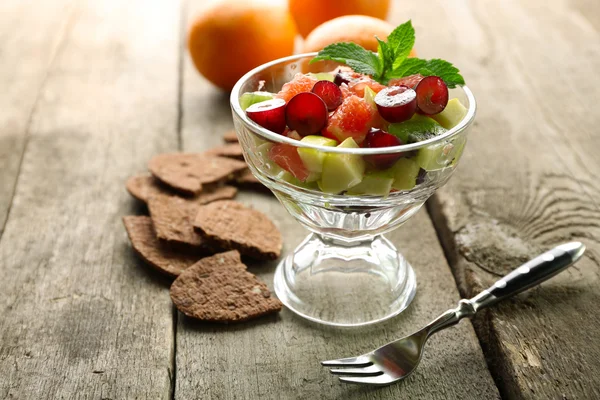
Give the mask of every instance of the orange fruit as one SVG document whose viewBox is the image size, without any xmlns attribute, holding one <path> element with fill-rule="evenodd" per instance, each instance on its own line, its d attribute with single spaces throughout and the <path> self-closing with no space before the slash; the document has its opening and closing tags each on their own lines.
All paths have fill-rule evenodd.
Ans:
<svg viewBox="0 0 600 400">
<path fill-rule="evenodd" d="M 353 42 L 363 47 L 368 50 L 377 51 L 378 44 L 375 35 L 384 41 L 395 27 L 389 23 L 380 19 L 362 15 L 351 15 L 337 18 L 326 22 L 314 29 L 308 36 L 304 42 L 302 48 L 302 52 L 312 52 L 319 51 L 328 45 L 338 42 Z M 304 68 L 305 72 L 318 72 L 332 70 L 339 64 L 331 61 L 325 61 L 313 64 L 309 66 L 305 63 Z M 411 56 L 415 55 L 413 50 Z"/>
<path fill-rule="evenodd" d="M 305 37 L 316 27 L 329 20 L 346 15 L 366 15 L 382 19 L 386 18 L 390 4 L 390 0 L 351 0 L 335 1 L 313 0 L 289 0 L 288 4 L 300 34 Z"/>
<path fill-rule="evenodd" d="M 210 4 L 200 12 L 190 27 L 188 37 L 188 48 L 194 64 L 198 71 L 211 82 L 222 89 L 231 90 L 237 80 L 250 70 L 266 62 L 293 54 L 296 31 L 294 23 L 284 0 L 225 0 Z"/>
</svg>

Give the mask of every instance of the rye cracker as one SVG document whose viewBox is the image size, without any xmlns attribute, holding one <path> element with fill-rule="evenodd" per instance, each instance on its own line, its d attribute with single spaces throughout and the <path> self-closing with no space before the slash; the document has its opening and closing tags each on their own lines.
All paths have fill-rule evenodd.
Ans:
<svg viewBox="0 0 600 400">
<path fill-rule="evenodd" d="M 134 250 L 147 264 L 163 273 L 174 277 L 178 276 L 181 272 L 199 260 L 202 256 L 200 252 L 184 251 L 176 251 L 163 244 L 157 239 L 150 217 L 146 216 L 124 216 L 123 220 L 128 236 Z"/>
<path fill-rule="evenodd" d="M 163 183 L 177 191 L 191 195 L 195 195 L 201 192 L 203 184 L 215 183 L 225 181 L 231 179 L 237 173 L 247 168 L 245 162 L 225 157 L 218 157 L 197 153 L 164 153 L 156 156 L 151 159 L 148 165 L 150 172 Z"/>
<path fill-rule="evenodd" d="M 193 222 L 198 210 L 201 206 L 189 198 L 185 198 L 163 194 L 154 194 L 148 200 L 148 207 L 155 231 L 158 238 L 173 245 L 189 246 L 194 247 L 207 247 L 206 242 L 199 234 L 194 231 Z"/>
<path fill-rule="evenodd" d="M 251 188 L 258 189 L 267 189 L 252 173 L 248 168 L 239 174 L 236 178 L 235 182 L 238 186 Z"/>
<path fill-rule="evenodd" d="M 205 152 L 204 154 L 215 156 L 226 157 L 240 160 L 244 160 L 242 146 L 238 143 L 230 143 L 224 145 L 213 148 Z"/>
<path fill-rule="evenodd" d="M 246 266 L 241 263 L 238 251 L 230 251 L 202 259 L 184 271 L 173 283 L 170 290 L 170 296 L 177 309 L 187 316 L 205 321 L 228 323 L 244 321 L 264 315 L 280 311 L 282 307 L 282 303 L 272 295 L 267 286 L 254 275 L 246 270 Z"/>
<path fill-rule="evenodd" d="M 281 255 L 282 239 L 280 232 L 270 219 L 265 215 L 236 201 L 228 200 L 221 200 L 199 207 L 194 222 L 194 227 L 208 242 L 213 243 L 224 249 L 234 249 L 245 255 L 258 259 L 276 259 Z"/>
<path fill-rule="evenodd" d="M 156 194 L 175 195 L 177 194 L 161 183 L 155 178 L 147 173 L 133 176 L 127 180 L 126 187 L 129 193 L 135 198 L 145 203 L 147 203 L 149 197 Z M 191 198 L 200 205 L 209 203 L 213 201 L 234 198 L 237 194 L 237 189 L 229 185 L 205 185 L 202 190 L 198 195 Z"/>
<path fill-rule="evenodd" d="M 224 142 L 229 143 L 235 143 L 239 141 L 235 130 L 229 130 L 223 134 L 223 138 Z"/>
</svg>

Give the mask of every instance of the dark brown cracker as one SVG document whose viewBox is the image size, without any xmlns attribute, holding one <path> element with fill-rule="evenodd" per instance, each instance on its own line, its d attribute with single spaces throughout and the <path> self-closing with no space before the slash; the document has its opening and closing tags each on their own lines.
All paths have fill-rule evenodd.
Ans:
<svg viewBox="0 0 600 400">
<path fill-rule="evenodd" d="M 176 195 L 176 193 L 164 186 L 155 178 L 148 174 L 141 174 L 129 178 L 126 183 L 126 187 L 129 193 L 135 198 L 146 203 L 152 195 L 157 194 Z M 196 196 L 188 198 L 200 204 L 206 204 L 217 200 L 230 199 L 235 197 L 237 193 L 237 189 L 229 185 L 205 185 L 200 193 Z"/>
<path fill-rule="evenodd" d="M 139 255 L 143 259 L 151 266 L 160 271 L 171 276 L 177 276 L 184 270 L 200 259 L 203 256 L 197 252 L 174 251 L 160 242 L 156 237 L 150 217 L 146 216 L 127 216 L 122 219 L 133 248 Z"/>
<path fill-rule="evenodd" d="M 239 175 L 236 179 L 236 182 L 240 183 L 257 184 L 261 184 L 260 182 L 252 172 L 248 169 L 247 169 L 242 172 Z"/>
<path fill-rule="evenodd" d="M 229 130 L 223 134 L 223 140 L 227 143 L 233 143 L 238 142 L 238 138 L 235 130 Z"/>
<path fill-rule="evenodd" d="M 229 200 L 223 200 L 200 206 L 194 221 L 194 227 L 209 241 L 216 244 L 224 249 L 235 249 L 246 255 L 260 259 L 277 259 L 281 253 L 282 243 L 281 234 L 271 220 L 264 214 L 235 201 Z"/>
<path fill-rule="evenodd" d="M 237 177 L 235 183 L 238 186 L 244 188 L 259 190 L 265 191 L 269 191 L 267 187 L 262 184 L 252 173 L 249 169 L 247 169 L 240 173 Z"/>
<path fill-rule="evenodd" d="M 186 194 L 198 194 L 202 189 L 203 184 L 213 183 L 228 180 L 236 173 L 246 168 L 246 164 L 242 161 L 224 157 L 215 157 L 197 153 L 166 153 L 155 156 L 151 159 L 148 165 L 150 171 L 155 177 L 175 190 L 179 191 Z"/>
<path fill-rule="evenodd" d="M 212 156 L 216 156 L 227 157 L 236 159 L 243 160 L 243 151 L 241 145 L 238 143 L 231 143 L 213 148 L 203 153 Z"/>
<path fill-rule="evenodd" d="M 245 265 L 241 263 L 238 251 L 230 251 L 202 259 L 182 273 L 173 283 L 170 290 L 171 299 L 179 311 L 189 317 L 215 322 L 240 322 L 267 314 L 280 311 L 282 307 L 281 302 L 271 294 L 266 285 L 253 274 L 247 271 Z"/>
<path fill-rule="evenodd" d="M 207 245 L 199 234 L 194 231 L 193 224 L 195 216 L 200 205 L 192 200 L 185 198 L 163 194 L 156 193 L 148 199 L 148 207 L 153 224 L 158 238 L 168 242 L 174 244 L 198 247 Z"/>
</svg>

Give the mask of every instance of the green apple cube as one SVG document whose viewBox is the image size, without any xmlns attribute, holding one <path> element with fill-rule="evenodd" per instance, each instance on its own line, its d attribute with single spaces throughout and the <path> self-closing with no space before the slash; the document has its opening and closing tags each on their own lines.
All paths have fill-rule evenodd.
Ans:
<svg viewBox="0 0 600 400">
<path fill-rule="evenodd" d="M 457 164 L 459 159 L 460 159 L 465 147 L 466 143 L 466 137 L 458 137 L 453 143 L 454 147 L 451 153 L 451 165 L 454 166 Z"/>
<path fill-rule="evenodd" d="M 340 193 L 350 188 L 359 184 L 363 179 L 365 168 L 365 163 L 362 156 L 358 155 L 338 153 L 327 153 L 323 162 L 322 175 L 321 179 L 318 183 L 323 192 L 335 194 Z M 336 147 L 343 148 L 360 148 L 352 138 L 348 138 Z"/>
<path fill-rule="evenodd" d="M 321 80 L 327 80 L 333 82 L 335 77 L 336 76 L 332 73 L 328 72 L 323 72 L 325 73 L 308 73 L 307 75 L 316 79 L 320 81 Z"/>
<path fill-rule="evenodd" d="M 359 184 L 350 188 L 346 193 L 350 195 L 373 195 L 388 196 L 395 178 L 387 171 L 380 171 L 367 173 Z"/>
<path fill-rule="evenodd" d="M 256 92 L 247 92 L 242 95 L 239 100 L 241 108 L 245 111 L 249 107 L 254 104 L 273 99 L 275 94 L 268 92 L 258 91 Z"/>
<path fill-rule="evenodd" d="M 454 147 L 451 143 L 443 142 L 442 143 L 438 143 L 419 149 L 415 158 L 416 163 L 422 168 L 428 171 L 438 170 L 446 167 L 451 160 L 450 155 Z"/>
<path fill-rule="evenodd" d="M 416 186 L 416 181 L 420 168 L 420 167 L 414 159 L 408 158 L 401 158 L 389 169 L 393 174 L 394 179 L 391 187 L 397 190 L 410 190 Z"/>
<path fill-rule="evenodd" d="M 288 171 L 282 170 L 277 176 L 277 178 L 281 179 L 296 186 L 304 188 L 313 190 L 317 190 L 318 186 L 315 179 L 309 181 L 309 178 L 305 183 L 296 178 L 290 173 Z"/>
<path fill-rule="evenodd" d="M 452 98 L 454 99 L 450 99 L 447 105 L 443 111 L 439 113 L 432 116 L 440 125 L 447 129 L 451 129 L 460 123 L 467 113 L 467 109 L 463 105 L 457 98 Z"/>
<path fill-rule="evenodd" d="M 297 151 L 304 165 L 310 172 L 321 173 L 323 169 L 323 164 L 326 154 L 325 152 L 315 149 L 298 147 Z M 322 146 L 335 147 L 338 143 L 334 139 L 330 139 L 322 136 L 310 135 L 301 139 L 301 142 L 313 145 L 318 145 Z"/>
<path fill-rule="evenodd" d="M 432 118 L 417 114 L 415 114 L 410 120 L 399 123 L 390 124 L 388 131 L 400 139 L 404 144 L 413 143 L 429 139 L 442 134 L 448 131 Z"/>
<path fill-rule="evenodd" d="M 374 99 L 377 94 L 377 93 L 368 86 L 365 86 L 363 97 L 364 100 L 374 108 L 376 108 L 376 104 Z"/>
</svg>

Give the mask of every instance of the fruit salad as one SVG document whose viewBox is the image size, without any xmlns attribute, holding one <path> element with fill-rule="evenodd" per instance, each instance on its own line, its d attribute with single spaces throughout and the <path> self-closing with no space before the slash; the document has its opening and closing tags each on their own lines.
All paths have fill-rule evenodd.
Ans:
<svg viewBox="0 0 600 400">
<path fill-rule="evenodd" d="M 307 144 L 343 148 L 384 148 L 421 142 L 443 134 L 460 123 L 467 114 L 467 109 L 458 98 L 451 98 L 449 89 L 465 83 L 453 64 L 438 59 L 424 60 L 407 57 L 414 42 L 414 31 L 409 21 L 392 32 L 386 42 L 381 41 L 379 54 L 369 52 L 352 43 L 340 43 L 329 46 L 318 53 L 314 60 L 332 60 L 347 64 L 329 72 L 297 74 L 276 93 L 262 91 L 243 93 L 239 103 L 249 119 L 272 132 Z M 455 166 L 464 146 L 464 137 L 459 140 L 442 140 L 416 150 L 385 154 L 365 154 L 335 153 L 283 143 L 264 143 L 259 150 L 262 156 L 280 178 L 298 186 L 331 194 L 388 196 L 391 192 L 410 190 L 425 181 L 428 173 Z"/>
</svg>

